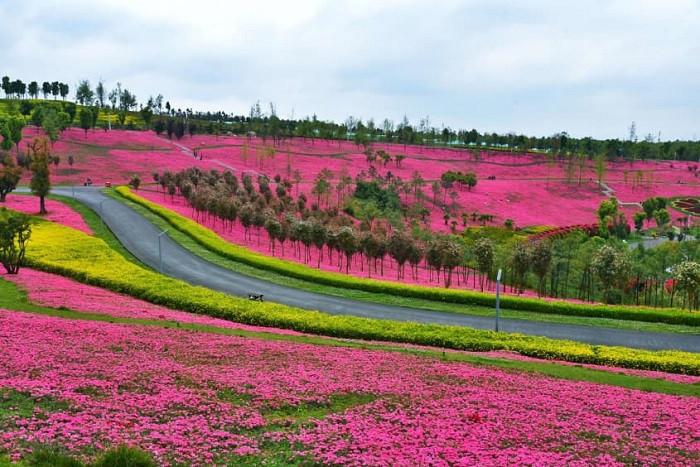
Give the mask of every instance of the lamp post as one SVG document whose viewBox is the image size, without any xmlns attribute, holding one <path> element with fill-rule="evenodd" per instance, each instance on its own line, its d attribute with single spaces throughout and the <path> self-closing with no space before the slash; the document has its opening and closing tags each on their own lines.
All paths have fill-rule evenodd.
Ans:
<svg viewBox="0 0 700 467">
<path fill-rule="evenodd" d="M 161 240 L 162 236 L 170 229 L 166 229 L 158 234 L 158 243 L 159 263 L 159 271 L 162 275 L 163 270 L 162 261 L 162 249 Z"/>
<path fill-rule="evenodd" d="M 99 206 L 99 213 L 102 227 L 104 227 L 105 223 L 104 222 L 104 215 L 103 202 L 104 204 L 107 200 L 108 199 L 104 199 L 100 201 Z"/>
<path fill-rule="evenodd" d="M 497 274 L 496 283 L 496 310 L 495 331 L 499 333 L 500 315 L 500 285 L 502 273 L 502 269 L 499 269 Z"/>
</svg>

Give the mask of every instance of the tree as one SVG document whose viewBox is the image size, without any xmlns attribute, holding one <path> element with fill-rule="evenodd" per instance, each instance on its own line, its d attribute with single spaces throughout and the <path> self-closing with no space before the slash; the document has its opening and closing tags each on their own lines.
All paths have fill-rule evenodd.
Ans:
<svg viewBox="0 0 700 467">
<path fill-rule="evenodd" d="M 140 187 L 141 181 L 139 175 L 134 175 L 129 182 L 129 185 L 136 190 Z"/>
<path fill-rule="evenodd" d="M 42 92 L 44 99 L 47 99 L 48 95 L 52 93 L 52 87 L 51 83 L 47 82 L 43 82 L 42 85 Z"/>
<path fill-rule="evenodd" d="M 630 266 L 627 256 L 622 252 L 609 245 L 604 245 L 594 253 L 591 263 L 591 267 L 593 271 L 599 279 L 604 289 L 604 301 L 608 304 L 611 298 L 609 292 L 611 287 L 625 283 Z"/>
<path fill-rule="evenodd" d="M 673 275 L 679 289 L 685 291 L 686 295 L 686 304 L 690 310 L 698 308 L 699 300 L 698 291 L 700 291 L 700 263 L 692 261 L 684 261 L 673 268 Z"/>
<path fill-rule="evenodd" d="M 528 247 L 526 243 L 521 242 L 516 245 L 511 256 L 511 263 L 514 275 L 515 283 L 518 293 L 522 293 L 524 289 L 525 277 L 530 267 L 532 260 L 530 247 Z"/>
<path fill-rule="evenodd" d="M 463 262 L 464 252 L 461 244 L 447 237 L 441 237 L 438 241 L 442 267 L 447 270 L 447 275 L 445 279 L 445 287 L 449 288 L 451 284 L 453 270 Z"/>
<path fill-rule="evenodd" d="M 545 278 L 550 269 L 552 258 L 552 245 L 547 241 L 540 241 L 535 244 L 531 254 L 531 258 L 532 270 L 538 278 L 538 296 L 541 296 L 545 294 Z"/>
<path fill-rule="evenodd" d="M 602 201 L 599 206 L 597 213 L 599 221 L 599 229 L 602 236 L 607 236 L 611 228 L 618 216 L 619 204 L 615 196 Z"/>
<path fill-rule="evenodd" d="M 68 84 L 64 83 L 60 83 L 59 86 L 59 93 L 63 100 L 65 100 L 66 96 L 68 96 L 69 92 L 69 88 Z"/>
<path fill-rule="evenodd" d="M 17 274 L 24 261 L 26 246 L 31 234 L 31 230 L 30 217 L 25 214 L 8 211 L 5 207 L 0 210 L 0 260 L 8 274 Z"/>
<path fill-rule="evenodd" d="M 595 156 L 595 171 L 597 178 L 599 189 L 602 188 L 602 184 L 604 180 L 607 168 L 605 156 L 603 153 L 600 153 Z"/>
<path fill-rule="evenodd" d="M 100 108 L 105 108 L 106 90 L 102 81 L 101 79 L 95 89 L 95 94 L 97 106 L 98 104 Z"/>
<path fill-rule="evenodd" d="M 348 226 L 341 228 L 335 235 L 337 244 L 340 250 L 345 254 L 346 260 L 346 274 L 349 274 L 349 270 L 353 256 L 359 249 L 359 244 L 357 236 L 353 228 Z"/>
<path fill-rule="evenodd" d="M 22 168 L 18 166 L 11 155 L 7 155 L 3 160 L 0 166 L 0 202 L 5 202 L 6 198 L 6 195 L 15 189 L 21 178 Z"/>
<path fill-rule="evenodd" d="M 34 99 L 38 98 L 39 88 L 37 81 L 33 81 L 29 83 L 28 88 L 29 95 Z"/>
<path fill-rule="evenodd" d="M 2 83 L 1 87 L 5 93 L 6 98 L 10 98 L 9 97 L 12 91 L 12 84 L 10 80 L 9 76 L 3 76 L 2 79 Z"/>
<path fill-rule="evenodd" d="M 46 214 L 45 202 L 45 198 L 49 193 L 51 188 L 50 175 L 50 164 L 54 162 L 57 158 L 52 157 L 50 153 L 50 147 L 49 140 L 44 137 L 39 137 L 34 140 L 30 147 L 31 153 L 31 159 L 30 168 L 32 175 L 30 186 L 32 193 L 40 198 L 40 214 Z"/>
<path fill-rule="evenodd" d="M 387 247 L 389 255 L 396 261 L 398 266 L 397 271 L 397 278 L 400 279 L 404 277 L 404 267 L 409 258 L 410 252 L 410 246 L 413 241 L 406 233 L 396 232 L 390 237 Z"/>
<path fill-rule="evenodd" d="M 473 247 L 473 253 L 477 263 L 477 270 L 481 273 L 480 284 L 481 291 L 484 290 L 486 275 L 492 270 L 494 259 L 494 249 L 492 241 L 487 238 L 480 238 L 475 243 Z"/>
<path fill-rule="evenodd" d="M 52 108 L 47 108 L 41 115 L 41 125 L 46 134 L 52 143 L 58 140 L 59 131 L 61 130 L 62 126 L 62 120 L 58 113 Z"/>
<path fill-rule="evenodd" d="M 635 213 L 633 218 L 636 231 L 639 232 L 643 229 L 644 221 L 646 218 L 646 213 L 642 211 L 639 211 Z"/>
<path fill-rule="evenodd" d="M 92 127 L 93 118 L 93 114 L 91 110 L 87 107 L 83 107 L 80 111 L 79 117 L 80 119 L 80 127 L 84 130 L 85 134 L 85 138 L 87 139 L 88 130 Z"/>
<path fill-rule="evenodd" d="M 90 84 L 88 80 L 82 80 L 78 85 L 76 92 L 76 101 L 82 105 L 87 106 L 92 105 L 95 94 L 91 88 Z"/>
<path fill-rule="evenodd" d="M 668 209 L 657 209 L 653 214 L 654 219 L 656 223 L 659 228 L 664 228 L 670 221 L 670 215 Z"/>
</svg>

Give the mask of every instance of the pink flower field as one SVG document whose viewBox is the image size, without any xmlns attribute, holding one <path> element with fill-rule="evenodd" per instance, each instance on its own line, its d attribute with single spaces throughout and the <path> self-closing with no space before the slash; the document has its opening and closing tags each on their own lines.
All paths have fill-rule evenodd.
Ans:
<svg viewBox="0 0 700 467">
<path fill-rule="evenodd" d="M 91 228 L 87 225 L 80 214 L 65 204 L 57 201 L 46 199 L 46 208 L 49 213 L 42 217 L 47 220 L 62 224 L 81 231 L 90 235 L 92 234 Z M 6 199 L 5 203 L 0 203 L 0 207 L 3 207 L 33 215 L 38 215 L 39 207 L 39 201 L 37 197 L 31 196 L 9 194 Z"/>
<path fill-rule="evenodd" d="M 390 352 L 339 348 L 226 336 L 171 329 L 70 320 L 0 310 L 0 329 L 4 358 L 0 360 L 0 400 L 9 390 L 36 404 L 35 411 L 0 419 L 0 448 L 17 458 L 34 442 L 55 442 L 84 455 L 117 443 L 135 444 L 153 453 L 160 463 L 187 462 L 195 465 L 234 462 L 241 456 L 261 460 L 290 445 L 291 456 L 309 463 L 356 465 L 660 465 L 692 465 L 700 462 L 700 402 L 696 398 L 647 393 L 596 384 L 559 380 L 523 373 L 445 362 Z M 295 415 L 313 409 L 313 417 L 302 422 Z"/>
<path fill-rule="evenodd" d="M 144 183 L 152 181 L 152 172 L 175 171 L 195 166 L 205 170 L 231 170 L 238 175 L 244 172 L 291 178 L 293 171 L 298 170 L 302 176 L 300 191 L 310 196 L 312 182 L 321 169 L 329 168 L 337 178 L 343 170 L 353 177 L 369 167 L 362 150 L 352 143 L 294 138 L 274 147 L 276 155 L 261 162 L 255 155 L 265 147 L 272 147 L 272 142 L 253 138 L 199 135 L 171 141 L 152 132 L 90 130 L 86 138 L 83 130 L 72 128 L 64 131 L 53 150 L 62 157 L 62 162 L 54 171 L 54 182 L 61 184 L 82 184 L 89 176 L 97 185 L 107 182 L 124 183 L 137 173 Z M 501 226 L 505 219 L 512 219 L 518 227 L 537 225 L 563 226 L 596 222 L 596 208 L 606 196 L 598 188 L 592 162 L 588 162 L 578 185 L 578 171 L 573 184 L 566 184 L 563 163 L 548 164 L 544 155 L 503 153 L 482 151 L 479 161 L 475 161 L 472 151 L 379 143 L 373 145 L 374 150 L 385 149 L 392 155 L 403 154 L 407 157 L 398 168 L 393 161 L 386 166 L 379 162 L 374 164 L 377 172 L 384 175 L 388 172 L 409 181 L 416 170 L 428 182 L 436 180 L 447 170 L 470 171 L 476 173 L 479 184 L 472 190 L 457 190 L 458 211 L 494 215 L 494 224 Z M 629 218 L 639 208 L 632 205 L 652 196 L 666 196 L 697 195 L 700 191 L 700 180 L 687 169 L 689 163 L 673 161 L 639 161 L 632 163 L 617 162 L 609 164 L 605 181 L 622 203 L 631 203 L 624 209 Z M 442 218 L 442 207 L 433 207 L 430 224 L 433 229 L 447 231 Z M 40 133 L 35 127 L 24 130 L 26 141 Z M 644 182 L 640 185 L 633 182 L 637 173 L 641 173 Z M 71 168 L 66 161 L 71 154 L 76 162 Z M 424 192 L 432 199 L 430 187 L 425 185 Z M 191 152 L 196 149 L 202 160 L 196 159 Z M 681 217 L 681 213 L 671 210 L 674 218 Z M 247 156 L 243 158 L 242 149 L 246 144 Z"/>
</svg>

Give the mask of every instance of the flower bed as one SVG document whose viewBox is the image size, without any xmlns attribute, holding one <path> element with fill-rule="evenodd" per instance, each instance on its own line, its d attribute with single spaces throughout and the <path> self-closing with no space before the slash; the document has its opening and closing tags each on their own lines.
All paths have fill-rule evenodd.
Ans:
<svg viewBox="0 0 700 467">
<path fill-rule="evenodd" d="M 700 216 L 700 198 L 684 197 L 686 198 L 680 198 L 672 201 L 672 206 L 681 211 L 688 214 L 696 216 Z"/>
<path fill-rule="evenodd" d="M 301 332 L 346 338 L 399 342 L 475 351 L 508 350 L 535 357 L 631 368 L 700 375 L 700 355 L 676 351 L 649 351 L 614 347 L 596 346 L 581 343 L 530 336 L 483 331 L 462 327 L 399 322 L 333 315 L 297 309 L 273 303 L 259 303 L 237 298 L 160 275 L 129 262 L 108 247 L 103 241 L 57 224 L 44 222 L 36 225 L 27 254 L 27 263 L 36 268 L 69 276 L 81 281 L 140 298 L 172 308 L 224 318 L 244 324 L 290 329 Z"/>
<path fill-rule="evenodd" d="M 47 220 L 59 223 L 91 235 L 92 231 L 80 214 L 65 204 L 51 199 L 46 199 L 46 208 L 48 212 L 43 218 Z M 39 207 L 39 202 L 37 197 L 32 196 L 8 194 L 5 203 L 0 203 L 0 208 L 5 207 L 13 210 L 22 212 L 33 215 L 38 215 Z"/>
<path fill-rule="evenodd" d="M 0 447 L 17 459 L 35 442 L 64 444 L 71 451 L 85 455 L 118 443 L 135 444 L 151 452 L 163 464 L 174 460 L 202 464 L 246 461 L 258 464 L 290 443 L 287 460 L 349 465 L 466 464 L 496 465 L 515 464 L 693 464 L 700 461 L 700 399 L 641 392 L 596 384 L 564 381 L 528 374 L 432 360 L 402 354 L 260 340 L 165 329 L 71 320 L 0 311 L 4 358 L 0 362 L 0 387 L 33 402 L 52 400 L 52 405 L 0 420 Z M 312 409 L 314 418 L 301 425 L 295 414 Z"/>
</svg>

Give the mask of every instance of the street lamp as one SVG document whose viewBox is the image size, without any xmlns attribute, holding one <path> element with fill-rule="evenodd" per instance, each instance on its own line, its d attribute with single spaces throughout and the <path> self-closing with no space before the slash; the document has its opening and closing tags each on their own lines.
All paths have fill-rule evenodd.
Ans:
<svg viewBox="0 0 700 467">
<path fill-rule="evenodd" d="M 104 222 L 104 215 L 103 202 L 104 204 L 107 200 L 108 199 L 104 199 L 100 201 L 99 206 L 99 213 L 102 227 L 104 227 L 105 223 Z"/>
<path fill-rule="evenodd" d="M 499 269 L 497 274 L 496 283 L 496 312 L 495 331 L 497 332 L 499 331 L 500 317 L 500 285 L 502 273 L 502 269 Z"/>
<path fill-rule="evenodd" d="M 159 271 L 162 275 L 163 270 L 162 261 L 162 252 L 161 237 L 170 229 L 166 229 L 158 234 L 158 243 L 159 263 Z"/>
</svg>

